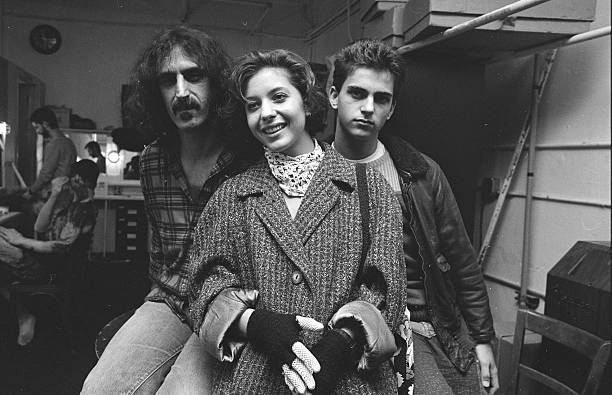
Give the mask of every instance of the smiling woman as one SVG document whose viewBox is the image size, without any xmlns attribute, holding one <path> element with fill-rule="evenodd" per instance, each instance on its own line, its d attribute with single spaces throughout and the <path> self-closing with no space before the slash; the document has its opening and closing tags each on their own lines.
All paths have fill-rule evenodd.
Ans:
<svg viewBox="0 0 612 395">
<path fill-rule="evenodd" d="M 313 140 L 305 129 L 306 112 L 301 94 L 290 82 L 288 72 L 280 68 L 263 68 L 254 75 L 247 83 L 245 108 L 248 126 L 255 137 L 268 149 L 275 152 L 280 152 L 295 157 L 312 151 L 314 147 Z"/>
<path fill-rule="evenodd" d="M 196 228 L 190 259 L 190 317 L 206 348 L 220 361 L 220 379 L 215 382 L 214 393 L 284 393 L 288 389 L 300 394 L 315 390 L 320 393 L 331 393 L 337 387 L 339 392 L 358 394 L 378 392 L 390 393 L 396 390 L 396 379 L 387 362 L 395 350 L 395 340 L 389 328 L 396 328 L 401 318 L 405 281 L 401 259 L 401 222 L 399 204 L 386 183 L 376 171 L 345 161 L 327 144 L 317 142 L 312 136 L 321 129 L 325 99 L 316 86 L 314 74 L 305 60 L 288 50 L 249 53 L 239 60 L 232 73 L 232 93 L 240 105 L 236 107 L 252 133 L 264 146 L 265 159 L 223 184 L 205 208 Z M 371 221 L 361 212 L 360 199 L 364 199 Z M 370 244 L 362 233 L 365 226 L 371 226 Z M 372 375 L 359 375 L 356 366 L 358 360 L 360 370 L 375 371 Z"/>
</svg>

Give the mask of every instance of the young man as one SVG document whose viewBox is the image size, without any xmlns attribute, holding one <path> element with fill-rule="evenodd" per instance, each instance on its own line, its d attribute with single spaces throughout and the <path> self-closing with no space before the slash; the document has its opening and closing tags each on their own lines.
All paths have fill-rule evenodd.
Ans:
<svg viewBox="0 0 612 395">
<path fill-rule="evenodd" d="M 136 90 L 133 98 L 134 108 L 142 110 L 143 126 L 159 133 L 158 138 L 141 153 L 140 174 L 146 210 L 152 232 L 149 275 L 152 287 L 143 304 L 113 337 L 100 359 L 84 383 L 83 393 L 153 393 L 157 391 L 169 393 L 208 393 L 210 360 L 186 320 L 187 296 L 187 262 L 194 228 L 207 201 L 221 183 L 244 168 L 248 155 L 237 151 L 243 144 L 225 128 L 219 114 L 224 104 L 226 75 L 230 68 L 229 58 L 219 43 L 198 29 L 185 27 L 170 28 L 158 35 L 144 52 L 134 71 Z"/>
<path fill-rule="evenodd" d="M 481 386 L 491 394 L 498 389 L 498 376 L 491 344 L 494 337 L 493 324 L 487 294 L 481 270 L 477 263 L 474 250 L 467 235 L 453 194 L 443 172 L 433 160 L 420 153 L 404 140 L 391 135 L 379 136 L 380 130 L 393 114 L 402 74 L 401 58 L 399 54 L 379 41 L 361 40 L 340 50 L 335 59 L 332 85 L 329 98 L 332 108 L 337 110 L 334 148 L 347 159 L 367 163 L 379 170 L 391 185 L 402 205 L 404 216 L 404 255 L 407 271 L 409 308 L 413 333 L 415 370 L 415 394 L 481 393 Z"/>
<path fill-rule="evenodd" d="M 98 171 L 94 162 L 86 159 L 75 163 L 71 167 L 70 177 L 58 177 L 53 180 L 50 197 L 41 208 L 34 227 L 35 231 L 44 234 L 44 240 L 37 240 L 25 237 L 15 229 L 8 229 L 0 226 L 0 294 L 8 300 L 14 297 L 19 329 L 17 343 L 22 346 L 28 345 L 34 336 L 36 318 L 15 295 L 9 295 L 8 285 L 14 282 L 42 283 L 49 280 L 49 265 L 63 262 L 71 248 L 80 236 L 91 236 L 94 226 L 97 212 L 93 201 L 94 191 L 97 181 Z"/>
<path fill-rule="evenodd" d="M 58 177 L 64 177 L 70 174 L 71 165 L 76 162 L 76 148 L 73 142 L 62 133 L 59 129 L 58 122 L 54 112 L 45 106 L 34 111 L 30 116 L 30 120 L 36 133 L 48 140 L 44 149 L 43 160 L 42 167 L 36 180 L 32 185 L 27 188 L 24 194 L 24 198 L 29 199 L 34 195 L 41 195 L 45 200 L 50 189 L 51 180 Z"/>
</svg>

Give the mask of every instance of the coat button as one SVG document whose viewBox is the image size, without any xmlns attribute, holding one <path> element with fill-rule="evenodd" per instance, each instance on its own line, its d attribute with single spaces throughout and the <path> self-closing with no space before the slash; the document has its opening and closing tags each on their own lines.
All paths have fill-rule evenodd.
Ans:
<svg viewBox="0 0 612 395">
<path fill-rule="evenodd" d="M 303 279 L 303 275 L 299 270 L 298 272 L 297 270 L 293 272 L 291 276 L 291 281 L 292 279 L 293 284 L 297 285 L 301 283 Z"/>
</svg>

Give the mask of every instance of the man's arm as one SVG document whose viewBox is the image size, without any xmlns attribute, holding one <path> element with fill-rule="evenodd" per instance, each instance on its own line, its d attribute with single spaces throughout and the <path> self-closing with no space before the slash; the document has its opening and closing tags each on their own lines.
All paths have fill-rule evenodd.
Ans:
<svg viewBox="0 0 612 395">
<path fill-rule="evenodd" d="M 60 153 L 58 147 L 53 143 L 55 142 L 50 142 L 45 152 L 45 156 L 43 160 L 43 164 L 39 174 L 35 182 L 27 189 L 30 194 L 39 192 L 43 187 L 45 185 L 50 182 L 57 167 L 59 162 L 60 157 Z"/>
<path fill-rule="evenodd" d="M 434 170 L 434 186 L 436 203 L 435 207 L 441 246 L 443 253 L 451 266 L 452 277 L 457 299 L 471 336 L 476 342 L 475 350 L 480 367 L 480 380 L 488 395 L 495 393 L 499 387 L 498 373 L 491 343 L 494 337 L 493 322 L 486 289 L 481 268 L 477 262 L 475 253 L 464 226 L 454 195 L 448 182 L 441 169 L 436 166 Z"/>
</svg>

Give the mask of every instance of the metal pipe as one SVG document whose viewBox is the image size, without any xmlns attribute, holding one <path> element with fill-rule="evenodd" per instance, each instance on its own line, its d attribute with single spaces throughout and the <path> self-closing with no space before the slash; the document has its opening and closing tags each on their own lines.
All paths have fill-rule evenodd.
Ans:
<svg viewBox="0 0 612 395">
<path fill-rule="evenodd" d="M 263 2 L 244 0 L 209 0 L 209 1 L 218 3 L 233 4 L 249 6 L 257 6 L 270 8 L 273 5 L 269 2 Z"/>
<path fill-rule="evenodd" d="M 549 144 L 545 144 L 537 145 L 535 150 L 542 150 L 540 151 L 549 150 L 587 150 L 604 149 L 608 149 L 612 148 L 612 144 L 609 142 L 605 143 L 569 143 Z M 514 149 L 516 147 L 509 145 L 499 145 L 491 147 L 488 151 L 509 151 Z M 528 147 L 523 149 L 527 150 Z"/>
<path fill-rule="evenodd" d="M 38 19 L 60 21 L 65 22 L 86 23 L 117 26 L 138 27 L 151 27 L 158 28 L 166 26 L 170 26 L 173 24 L 162 23 L 134 22 L 125 22 L 88 19 L 49 16 L 45 15 L 14 13 L 7 14 L 12 17 L 28 19 Z M 222 26 L 210 25 L 196 24 L 192 25 L 214 31 L 228 31 L 244 33 L 247 30 L 242 29 Z M 292 36 L 272 33 L 257 32 L 252 34 L 259 36 L 288 39 L 303 41 L 303 37 Z"/>
<path fill-rule="evenodd" d="M 573 45 L 593 39 L 602 37 L 611 34 L 611 26 L 607 26 L 587 32 L 575 35 L 568 38 L 565 38 L 545 44 L 527 48 L 520 50 L 511 52 L 494 57 L 489 60 L 488 63 L 494 63 L 510 59 L 515 59 L 535 54 L 535 53 L 542 52 L 552 49 Z"/>
<path fill-rule="evenodd" d="M 315 39 L 326 31 L 331 27 L 337 25 L 346 16 L 347 8 L 348 7 L 344 7 L 340 10 L 333 16 L 326 21 L 314 28 L 309 31 L 306 35 L 306 41 L 311 41 Z M 350 4 L 351 14 L 358 12 L 360 0 L 353 0 Z"/>
<path fill-rule="evenodd" d="M 0 57 L 4 57 L 5 56 L 4 52 L 5 46 L 4 41 L 5 43 L 5 0 L 0 0 L 0 32 L 2 32 L 0 36 Z"/>
<path fill-rule="evenodd" d="M 559 197 L 547 196 L 535 195 L 535 194 L 531 196 L 533 200 L 546 201 L 560 203 L 579 205 L 594 207 L 603 208 L 612 208 L 612 203 L 583 200 L 574 199 Z M 509 198 L 526 198 L 525 194 L 510 193 L 506 196 Z"/>
<path fill-rule="evenodd" d="M 347 28 L 347 34 L 348 42 L 352 42 L 353 41 L 352 37 L 351 28 L 351 0 L 346 0 L 346 8 Z"/>
<path fill-rule="evenodd" d="M 529 278 L 529 270 L 531 247 L 531 224 L 532 212 L 533 190 L 535 174 L 535 158 L 537 139 L 537 125 L 539 104 L 538 95 L 539 91 L 538 80 L 539 54 L 535 54 L 534 60 L 532 99 L 531 118 L 529 146 L 527 169 L 525 206 L 524 216 L 523 237 L 520 290 L 519 303 L 520 307 L 525 307 L 527 292 L 527 286 Z"/>
<path fill-rule="evenodd" d="M 254 26 L 249 33 L 250 34 L 252 35 L 253 34 L 258 30 L 266 17 L 270 11 L 271 7 L 272 8 L 271 4 L 270 6 L 264 9 L 260 17 Z"/>
<path fill-rule="evenodd" d="M 513 282 L 500 277 L 494 276 L 490 274 L 483 274 L 483 277 L 487 280 L 491 281 L 498 284 L 503 285 L 516 290 L 520 290 L 520 285 Z M 545 300 L 545 294 L 537 291 L 531 290 L 527 290 L 527 293 L 538 297 L 543 300 Z"/>
<path fill-rule="evenodd" d="M 551 0 L 521 0 L 482 15 L 471 20 L 460 24 L 420 41 L 402 46 L 397 49 L 400 54 L 404 54 L 439 42 L 471 30 L 496 20 L 502 19 L 508 16 L 540 4 Z"/>
</svg>

